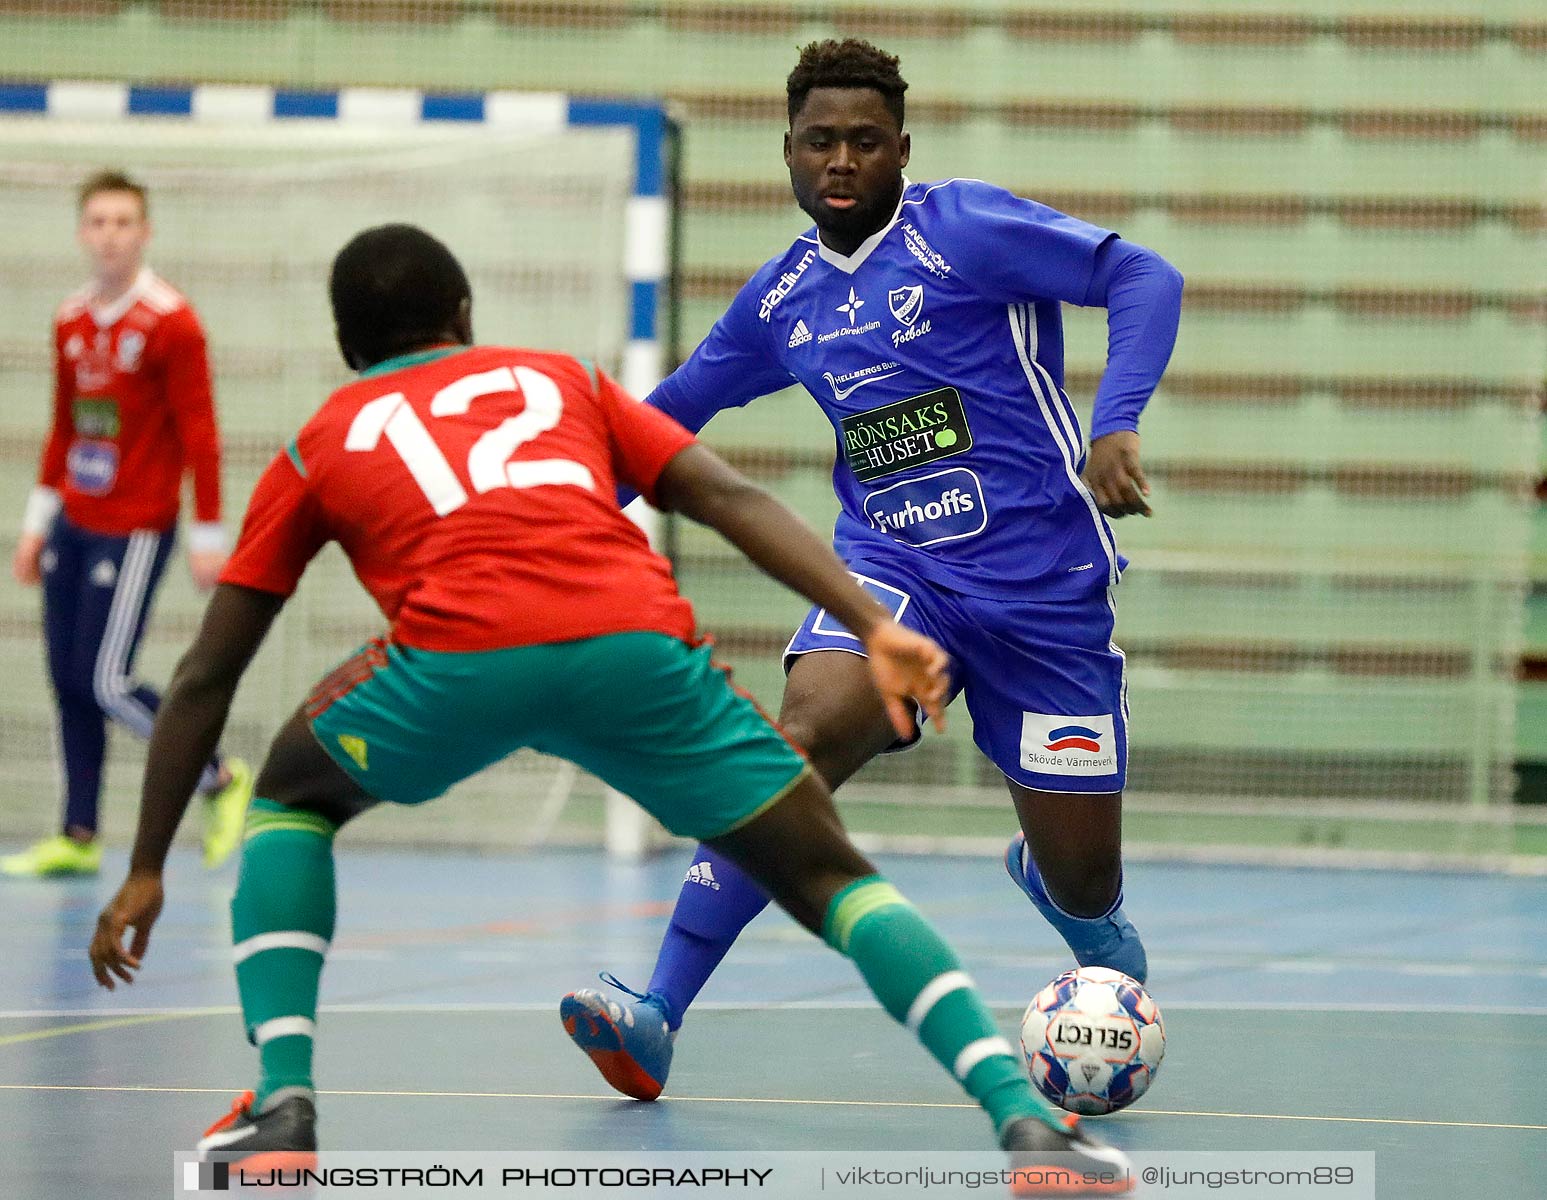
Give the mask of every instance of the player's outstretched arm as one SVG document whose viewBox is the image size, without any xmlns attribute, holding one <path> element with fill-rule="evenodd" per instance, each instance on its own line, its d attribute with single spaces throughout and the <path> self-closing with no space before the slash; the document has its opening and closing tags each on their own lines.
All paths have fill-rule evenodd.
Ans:
<svg viewBox="0 0 1547 1200">
<path fill-rule="evenodd" d="M 113 990 L 113 976 L 130 983 L 140 966 L 162 903 L 161 877 L 167 853 L 205 764 L 209 761 L 223 731 L 238 682 L 284 603 L 285 597 L 230 584 L 221 584 L 210 601 L 196 639 L 178 665 L 162 702 L 151 738 L 143 784 L 140 817 L 127 881 L 100 915 L 90 949 L 93 971 L 99 984 Z M 135 930 L 130 946 L 122 944 L 129 927 Z"/>
<path fill-rule="evenodd" d="M 875 681 L 899 735 L 907 738 L 913 733 L 912 699 L 922 704 L 939 730 L 944 728 L 943 701 L 947 685 L 948 657 L 934 642 L 893 622 L 886 610 L 860 588 L 828 545 L 795 514 L 699 443 L 674 456 L 656 482 L 656 495 L 661 505 L 717 530 L 767 574 L 824 608 L 864 641 Z"/>
</svg>

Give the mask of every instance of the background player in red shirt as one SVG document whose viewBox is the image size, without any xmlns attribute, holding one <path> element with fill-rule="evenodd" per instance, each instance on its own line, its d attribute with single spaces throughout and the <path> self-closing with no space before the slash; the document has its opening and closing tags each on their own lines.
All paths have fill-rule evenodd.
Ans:
<svg viewBox="0 0 1547 1200">
<path fill-rule="evenodd" d="M 80 187 L 78 237 L 92 267 L 92 281 L 65 301 L 54 318 L 54 414 L 13 561 L 13 576 L 24 585 L 43 584 L 44 626 L 50 676 L 57 700 L 65 787 L 64 831 L 0 862 L 10 875 L 89 874 L 99 869 L 98 812 L 109 716 L 141 737 L 149 737 L 160 697 L 130 674 L 153 598 L 174 542 L 183 474 L 193 473 L 196 518 L 188 535 L 190 569 L 201 591 L 213 586 L 226 559 L 226 540 L 220 524 L 220 455 L 204 334 L 188 301 L 143 264 L 151 233 L 145 189 L 120 172 L 101 172 Z M 215 757 L 206 764 L 199 786 L 206 796 L 205 863 L 216 866 L 236 847 L 251 787 L 251 772 L 241 760 Z"/>
<path fill-rule="evenodd" d="M 278 733 L 257 783 L 232 910 L 238 982 L 249 1039 L 260 1049 L 261 1082 L 207 1133 L 200 1149 L 236 1155 L 247 1172 L 308 1164 L 316 1147 L 312 1055 L 320 971 L 335 928 L 333 838 L 339 826 L 378 801 L 419 804 L 523 745 L 565 756 L 631 796 L 676 833 L 703 838 L 748 870 L 791 915 L 853 961 L 889 1013 L 909 1026 L 992 1117 L 1002 1145 L 1124 1179 L 1125 1161 L 1040 1099 L 954 955 L 929 925 L 846 839 L 827 790 L 800 754 L 712 661 L 665 563 L 615 504 L 620 483 L 721 533 L 773 576 L 830 611 L 864 641 L 878 688 L 899 731 L 912 727 L 914 697 L 940 722 L 948 659 L 935 643 L 894 623 L 812 531 L 662 413 L 636 402 L 593 367 L 563 355 L 471 345 L 470 288 L 448 249 L 420 230 L 399 224 L 361 233 L 335 259 L 330 285 L 340 347 L 361 378 L 334 393 L 264 473 L 195 643 L 179 665 L 152 739 L 130 876 L 100 917 L 90 953 L 98 983 L 133 982 L 163 902 L 163 861 L 199 773 L 220 734 L 241 675 L 313 555 L 336 539 L 391 626 L 323 681 Z"/>
</svg>

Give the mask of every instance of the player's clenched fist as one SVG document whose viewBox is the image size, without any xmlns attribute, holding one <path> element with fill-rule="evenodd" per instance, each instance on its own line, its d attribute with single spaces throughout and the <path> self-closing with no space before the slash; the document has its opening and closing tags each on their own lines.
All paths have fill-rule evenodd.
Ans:
<svg viewBox="0 0 1547 1200">
<path fill-rule="evenodd" d="M 1108 517 L 1121 517 L 1135 514 L 1154 515 L 1147 501 L 1150 489 L 1140 464 L 1139 450 L 1140 440 L 1136 431 L 1120 430 L 1101 437 L 1092 442 L 1083 479 L 1094 497 L 1101 512 Z"/>
<path fill-rule="evenodd" d="M 40 581 L 41 576 L 40 565 L 42 552 L 46 541 L 41 535 L 23 533 L 20 537 L 14 554 L 12 567 L 14 580 L 25 586 L 36 586 Z"/>
<path fill-rule="evenodd" d="M 915 701 L 923 707 L 938 732 L 945 730 L 944 705 L 949 682 L 949 658 L 945 651 L 929 638 L 890 621 L 877 624 L 865 640 L 870 665 L 891 722 L 901 739 L 911 739 L 914 735 L 914 718 L 910 701 Z"/>
</svg>

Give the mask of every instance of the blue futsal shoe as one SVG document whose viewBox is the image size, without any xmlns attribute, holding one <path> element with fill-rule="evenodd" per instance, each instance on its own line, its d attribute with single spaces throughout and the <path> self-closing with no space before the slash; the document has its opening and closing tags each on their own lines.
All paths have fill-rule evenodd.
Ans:
<svg viewBox="0 0 1547 1200">
<path fill-rule="evenodd" d="M 1075 917 L 1058 908 L 1047 894 L 1032 857 L 1026 849 L 1024 834 L 1017 831 L 1007 847 L 1005 863 L 1009 875 L 1067 943 L 1081 966 L 1099 966 L 1120 971 L 1142 984 L 1147 980 L 1147 956 L 1138 932 L 1123 912 L 1121 890 L 1111 910 L 1105 916 L 1094 918 Z"/>
<path fill-rule="evenodd" d="M 636 993 L 605 972 L 600 978 L 630 995 L 632 999 L 613 1000 L 594 988 L 579 989 L 561 999 L 560 1014 L 565 1030 L 578 1047 L 587 1054 L 608 1083 L 618 1091 L 640 1101 L 653 1101 L 661 1094 L 669 1074 L 676 1033 L 670 1030 L 663 1008 L 653 994 Z"/>
</svg>

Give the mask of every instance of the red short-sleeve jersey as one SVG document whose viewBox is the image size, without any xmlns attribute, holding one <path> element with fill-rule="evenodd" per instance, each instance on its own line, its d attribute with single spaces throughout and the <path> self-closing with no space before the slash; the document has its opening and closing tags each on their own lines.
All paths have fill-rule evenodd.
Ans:
<svg viewBox="0 0 1547 1200">
<path fill-rule="evenodd" d="M 676 589 L 668 564 L 616 505 L 620 481 L 653 500 L 658 475 L 694 438 L 665 415 L 632 399 L 612 380 L 565 355 L 481 346 L 392 360 L 334 393 L 261 477 L 222 581 L 288 596 L 317 550 L 336 539 L 403 645 L 442 651 L 476 651 L 649 629 L 688 639 L 694 632 L 693 610 Z"/>
<path fill-rule="evenodd" d="M 194 311 L 181 295 L 147 268 L 126 294 L 108 306 L 98 305 L 89 287 L 69 298 L 56 313 L 54 335 L 55 393 L 53 419 L 40 462 L 39 483 L 60 491 L 64 513 L 74 523 L 96 533 L 125 534 L 140 529 L 166 530 L 177 520 L 184 471 L 193 474 L 196 521 L 209 523 L 220 520 L 220 451 L 204 332 Z"/>
</svg>

